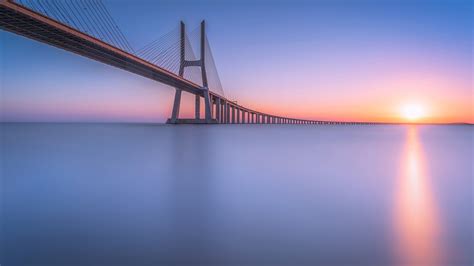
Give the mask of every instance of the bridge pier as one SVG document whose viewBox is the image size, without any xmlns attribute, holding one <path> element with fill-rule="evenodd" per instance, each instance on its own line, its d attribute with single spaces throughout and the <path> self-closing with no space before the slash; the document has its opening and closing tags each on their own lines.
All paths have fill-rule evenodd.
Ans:
<svg viewBox="0 0 474 266">
<path fill-rule="evenodd" d="M 222 115 L 221 119 L 222 123 L 226 123 L 226 113 L 225 108 L 226 110 L 225 105 L 225 101 L 223 100 L 221 104 L 221 115 L 222 113 L 221 117 Z"/>
<path fill-rule="evenodd" d="M 200 96 L 196 95 L 195 96 L 195 118 L 196 120 L 200 119 Z"/>
<path fill-rule="evenodd" d="M 171 122 L 172 123 L 174 124 L 177 123 L 177 120 L 179 116 L 180 104 L 181 100 L 181 96 L 182 92 L 180 89 L 176 89 L 172 113 Z"/>
<path fill-rule="evenodd" d="M 209 89 L 208 87 L 204 87 L 204 95 L 205 107 L 204 105 L 205 111 L 205 119 L 207 123 L 211 123 L 212 117 L 211 102 L 210 98 Z"/>
<path fill-rule="evenodd" d="M 221 122 L 220 119 L 221 115 L 220 114 L 221 111 L 220 102 L 221 101 L 220 98 L 214 98 L 215 108 L 215 118 L 219 123 Z"/>
<path fill-rule="evenodd" d="M 232 124 L 235 124 L 236 120 L 235 113 L 235 107 L 233 106 L 231 106 L 232 112 Z"/>
</svg>

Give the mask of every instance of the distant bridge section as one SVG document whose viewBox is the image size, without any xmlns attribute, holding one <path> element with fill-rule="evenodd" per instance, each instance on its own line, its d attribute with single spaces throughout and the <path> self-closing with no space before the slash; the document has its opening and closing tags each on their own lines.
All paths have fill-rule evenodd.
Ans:
<svg viewBox="0 0 474 266">
<path fill-rule="evenodd" d="M 195 58 L 194 52 L 188 42 L 184 23 L 180 24 L 179 51 L 179 59 L 171 64 L 177 68 L 177 73 L 158 65 L 154 58 L 168 60 L 173 58 L 163 54 L 157 53 L 158 46 L 154 43 L 145 50 L 146 55 L 154 54 L 154 57 L 139 56 L 113 24 L 103 3 L 97 10 L 93 6 L 89 6 L 90 14 L 81 18 L 78 10 L 74 10 L 74 1 L 68 1 L 72 5 L 66 5 L 67 1 L 27 1 L 36 3 L 28 6 L 21 1 L 5 0 L 0 0 L 0 28 L 4 30 L 66 50 L 74 53 L 142 76 L 176 88 L 172 115 L 167 123 L 176 124 L 196 123 L 201 124 L 313 124 L 363 124 L 358 122 L 316 121 L 293 118 L 274 115 L 261 112 L 239 105 L 225 97 L 215 67 L 205 32 L 205 25 L 204 20 L 200 27 L 200 58 Z M 179 118 L 182 91 L 195 95 L 195 117 L 187 119 Z M 184 76 L 187 68 L 200 68 L 200 82 L 192 81 Z M 208 67 L 216 72 L 217 80 L 211 87 L 217 90 L 209 89 Z M 87 23 L 86 18 L 95 25 L 105 25 L 105 30 L 84 27 Z M 204 114 L 201 119 L 200 108 L 200 102 L 204 102 Z M 93 2 L 102 4 L 99 0 Z M 187 54 L 193 54 L 190 59 Z"/>
</svg>

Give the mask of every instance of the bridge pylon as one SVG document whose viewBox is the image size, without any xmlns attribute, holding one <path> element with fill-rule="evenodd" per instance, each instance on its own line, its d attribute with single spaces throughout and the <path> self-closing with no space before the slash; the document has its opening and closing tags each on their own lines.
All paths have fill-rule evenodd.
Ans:
<svg viewBox="0 0 474 266">
<path fill-rule="evenodd" d="M 186 39 L 185 25 L 183 21 L 180 22 L 180 59 L 179 76 L 183 77 L 185 68 L 188 67 L 200 67 L 202 79 L 202 94 L 195 94 L 195 119 L 180 119 L 179 116 L 181 99 L 182 89 L 176 86 L 175 96 L 173 106 L 172 115 L 170 119 L 168 119 L 167 123 L 175 124 L 198 123 L 217 123 L 212 118 L 211 101 L 209 91 L 206 69 L 205 62 L 205 46 L 206 44 L 205 21 L 203 20 L 200 27 L 200 58 L 196 60 L 186 60 Z M 201 97 L 204 98 L 205 119 L 200 119 L 200 111 Z"/>
</svg>

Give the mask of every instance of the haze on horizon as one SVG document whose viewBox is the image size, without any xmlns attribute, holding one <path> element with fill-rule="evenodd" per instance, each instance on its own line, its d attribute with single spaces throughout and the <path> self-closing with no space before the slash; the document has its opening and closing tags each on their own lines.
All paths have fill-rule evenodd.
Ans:
<svg viewBox="0 0 474 266">
<path fill-rule="evenodd" d="M 472 5 L 470 0 L 302 1 L 110 1 L 104 0 L 116 22 L 135 48 L 140 48 L 176 27 L 184 19 L 189 29 L 195 28 L 201 19 L 206 19 L 208 27 L 208 36 L 226 95 L 244 105 L 263 112 L 303 119 L 390 122 L 474 123 L 473 113 L 472 62 L 472 33 L 473 28 Z M 136 75 L 0 30 L 0 121 L 102 121 L 125 122 L 164 122 L 170 115 L 174 89 Z M 194 99 L 189 95 L 183 103 L 182 116 L 192 117 Z"/>
</svg>

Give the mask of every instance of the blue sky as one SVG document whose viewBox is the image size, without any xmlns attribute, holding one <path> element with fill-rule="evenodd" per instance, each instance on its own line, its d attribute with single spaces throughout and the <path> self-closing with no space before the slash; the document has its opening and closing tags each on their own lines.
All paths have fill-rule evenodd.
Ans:
<svg viewBox="0 0 474 266">
<path fill-rule="evenodd" d="M 226 95 L 250 107 L 267 112 L 313 119 L 338 119 L 384 121 L 397 121 L 401 104 L 413 102 L 425 106 L 427 121 L 472 121 L 472 1 L 448 1 L 269 1 L 104 1 L 119 26 L 136 49 L 177 27 L 180 20 L 184 20 L 190 29 L 197 27 L 201 19 L 207 20 L 207 32 Z M 0 30 L 2 119 L 6 121 L 117 121 L 162 122 L 170 115 L 173 89 L 143 78 Z M 190 115 L 193 107 L 191 97 L 187 97 L 182 114 Z"/>
</svg>

